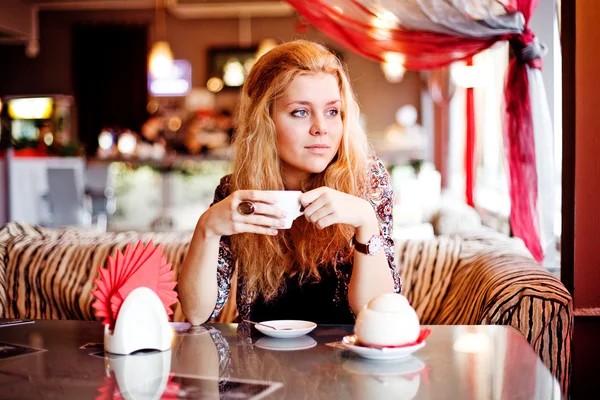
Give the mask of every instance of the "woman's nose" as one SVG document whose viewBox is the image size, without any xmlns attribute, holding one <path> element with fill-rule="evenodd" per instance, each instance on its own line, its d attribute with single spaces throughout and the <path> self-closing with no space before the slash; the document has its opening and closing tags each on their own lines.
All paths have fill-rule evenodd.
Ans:
<svg viewBox="0 0 600 400">
<path fill-rule="evenodd" d="M 310 130 L 311 135 L 322 135 L 327 134 L 327 126 L 324 118 L 320 116 L 318 116 L 314 118 L 313 123 Z"/>
</svg>

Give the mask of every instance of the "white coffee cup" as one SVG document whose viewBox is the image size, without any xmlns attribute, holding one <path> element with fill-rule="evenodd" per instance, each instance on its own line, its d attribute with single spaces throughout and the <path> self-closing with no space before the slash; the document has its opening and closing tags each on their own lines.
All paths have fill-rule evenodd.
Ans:
<svg viewBox="0 0 600 400">
<path fill-rule="evenodd" d="M 300 197 L 302 193 L 301 191 L 268 191 L 271 193 L 277 198 L 276 206 L 280 208 L 286 212 L 285 222 L 285 226 L 279 229 L 287 229 L 291 228 L 294 220 L 298 217 L 304 214 L 304 211 L 301 211 Z"/>
</svg>

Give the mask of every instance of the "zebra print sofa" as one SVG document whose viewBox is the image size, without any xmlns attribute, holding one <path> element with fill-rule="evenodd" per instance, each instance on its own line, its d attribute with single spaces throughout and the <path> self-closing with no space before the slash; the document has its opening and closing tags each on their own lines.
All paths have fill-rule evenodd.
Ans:
<svg viewBox="0 0 600 400">
<path fill-rule="evenodd" d="M 403 292 L 415 308 L 423 325 L 450 324 L 456 325 L 495 324 L 510 325 L 522 333 L 566 390 L 570 376 L 571 340 L 573 321 L 572 298 L 561 282 L 537 264 L 518 240 L 491 233 L 480 232 L 474 235 L 441 236 L 425 241 L 407 241 L 396 243 L 397 260 L 403 282 Z M 98 277 L 97 267 L 106 265 L 107 256 L 124 249 L 127 243 L 152 240 L 163 245 L 163 251 L 177 273 L 185 255 L 192 233 L 106 233 L 70 228 L 48 228 L 11 222 L 0 228 L 0 317 L 11 317 L 41 319 L 94 319 L 91 292 L 95 286 L 92 280 Z M 228 304 L 215 321 L 230 322 L 235 318 L 235 304 Z M 175 320 L 184 320 L 177 303 L 174 307 Z"/>
</svg>

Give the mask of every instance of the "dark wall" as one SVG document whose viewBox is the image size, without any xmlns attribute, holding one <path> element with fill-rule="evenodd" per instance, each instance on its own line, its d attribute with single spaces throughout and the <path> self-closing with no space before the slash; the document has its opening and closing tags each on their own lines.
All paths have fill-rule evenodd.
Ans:
<svg viewBox="0 0 600 400">
<path fill-rule="evenodd" d="M 148 29 L 146 25 L 97 24 L 78 24 L 73 27 L 73 69 L 75 98 L 77 99 L 79 136 L 80 140 L 86 144 L 86 152 L 90 155 L 96 154 L 98 134 L 105 128 L 113 129 L 127 128 L 139 133 L 142 125 L 148 119 L 147 106 L 148 101 L 146 72 L 147 58 Z"/>
<path fill-rule="evenodd" d="M 42 11 L 39 15 L 39 21 L 40 53 L 34 58 L 28 58 L 25 54 L 25 48 L 24 44 L 14 45 L 0 45 L 0 96 L 12 95 L 33 94 L 74 94 L 72 63 L 72 27 L 77 24 L 93 25 L 98 24 L 116 24 L 151 25 L 153 18 L 152 10 L 147 11 L 93 12 L 70 12 Z"/>
<path fill-rule="evenodd" d="M 71 40 L 70 23 L 47 23 L 47 19 L 43 13 L 40 18 L 40 26 L 41 48 L 37 58 L 26 58 L 24 45 L 0 45 L 0 96 L 10 95 L 57 94 L 73 94 L 73 88 L 71 76 L 71 50 L 70 46 Z"/>
</svg>

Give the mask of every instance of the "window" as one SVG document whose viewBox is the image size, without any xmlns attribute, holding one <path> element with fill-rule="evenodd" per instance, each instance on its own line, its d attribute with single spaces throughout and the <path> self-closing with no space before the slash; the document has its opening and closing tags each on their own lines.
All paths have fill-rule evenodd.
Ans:
<svg viewBox="0 0 600 400">
<path fill-rule="evenodd" d="M 475 190 L 474 197 L 476 207 L 480 213 L 483 223 L 504 233 L 509 233 L 510 198 L 508 188 L 508 171 L 503 143 L 502 120 L 503 89 L 505 76 L 508 65 L 508 43 L 500 43 L 492 48 L 474 57 L 474 65 L 480 67 L 479 72 L 485 74 L 486 79 L 476 79 L 486 83 L 475 88 L 475 106 L 477 143 L 475 156 L 476 164 Z M 546 35 L 541 40 L 550 48 L 550 52 L 544 59 L 544 84 L 547 93 L 553 128 L 554 197 L 551 201 L 555 211 L 550 222 L 551 228 L 543 242 L 545 255 L 544 266 L 554 272 L 558 272 L 560 265 L 559 247 L 561 231 L 561 175 L 562 133 L 561 57 L 557 18 L 555 13 L 553 30 L 547 29 Z M 450 189 L 454 195 L 464 199 L 465 174 L 464 169 L 465 128 L 465 88 L 458 87 L 450 105 L 450 181 Z M 542 207 L 545 199 L 542 195 L 539 200 L 538 208 Z M 458 63 L 452 68 L 459 68 L 462 66 Z"/>
</svg>

